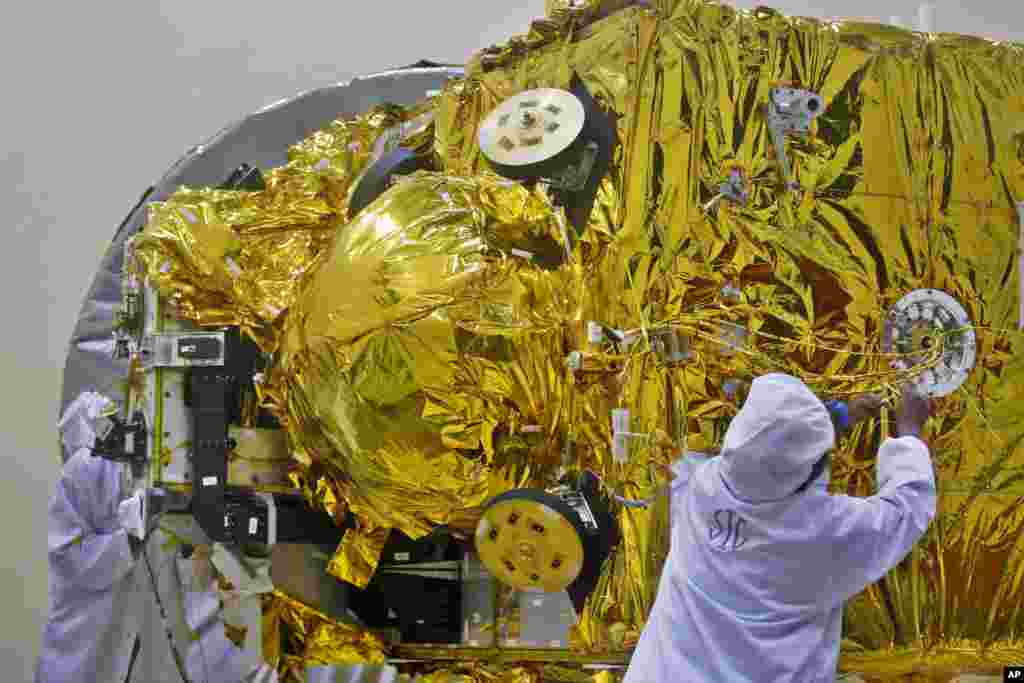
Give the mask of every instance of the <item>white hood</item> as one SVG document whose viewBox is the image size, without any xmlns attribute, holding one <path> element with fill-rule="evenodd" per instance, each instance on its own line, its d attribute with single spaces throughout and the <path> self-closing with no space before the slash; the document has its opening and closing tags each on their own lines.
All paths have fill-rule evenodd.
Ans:
<svg viewBox="0 0 1024 683">
<path fill-rule="evenodd" d="M 747 502 L 764 502 L 782 499 L 794 493 L 810 476 L 814 463 L 835 445 L 835 432 L 829 413 L 821 401 L 797 378 L 781 374 L 769 374 L 756 379 L 743 406 L 729 426 L 722 449 L 722 473 L 735 495 Z"/>
</svg>

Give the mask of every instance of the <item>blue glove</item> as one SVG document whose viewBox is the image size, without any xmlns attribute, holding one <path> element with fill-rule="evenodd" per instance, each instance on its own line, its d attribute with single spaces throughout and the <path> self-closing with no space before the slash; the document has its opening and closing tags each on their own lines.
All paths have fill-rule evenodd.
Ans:
<svg viewBox="0 0 1024 683">
<path fill-rule="evenodd" d="M 850 417 L 848 403 L 837 400 L 831 400 L 824 403 L 831 416 L 837 431 L 841 432 L 846 430 L 850 424 Z"/>
</svg>

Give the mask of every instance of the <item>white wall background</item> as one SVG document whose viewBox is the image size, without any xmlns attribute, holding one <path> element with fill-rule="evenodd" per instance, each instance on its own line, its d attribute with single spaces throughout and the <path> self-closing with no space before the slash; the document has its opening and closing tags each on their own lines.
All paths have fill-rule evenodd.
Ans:
<svg viewBox="0 0 1024 683">
<path fill-rule="evenodd" d="M 30 680 L 46 606 L 46 505 L 57 474 L 54 422 L 65 349 L 83 294 L 116 227 L 144 189 L 186 150 L 232 120 L 299 91 L 414 62 L 422 58 L 460 63 L 473 51 L 525 30 L 530 20 L 543 14 L 543 0 L 467 0 L 267 3 L 232 0 L 145 0 L 141 2 L 85 3 L 38 0 L 33 3 L 6 3 L 0 14 L 0 284 L 2 342 L 0 360 L 0 458 L 4 458 L 0 487 L 0 675 L 4 681 Z M 970 9 L 952 0 L 940 0 L 934 29 L 1024 41 L 1024 4 L 1016 0 L 972 0 Z M 788 13 L 827 17 L 856 16 L 914 25 L 917 0 L 783 0 L 761 3 L 744 0 L 737 5 L 771 4 Z"/>
</svg>

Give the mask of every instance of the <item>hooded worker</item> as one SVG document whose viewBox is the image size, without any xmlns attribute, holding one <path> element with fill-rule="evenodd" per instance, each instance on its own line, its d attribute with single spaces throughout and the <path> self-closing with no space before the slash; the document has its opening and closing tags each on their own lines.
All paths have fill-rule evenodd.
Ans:
<svg viewBox="0 0 1024 683">
<path fill-rule="evenodd" d="M 876 398 L 852 403 L 850 413 L 829 409 L 797 378 L 774 373 L 754 380 L 748 398 L 727 431 L 720 457 L 700 463 L 688 458 L 677 464 L 672 496 L 671 547 L 650 616 L 623 683 L 764 683 L 833 681 L 837 671 L 843 603 L 895 567 L 922 536 L 936 513 L 936 487 L 928 449 L 919 436 L 927 414 L 927 402 L 907 390 L 898 418 L 899 437 L 884 440 L 877 457 L 878 494 L 867 499 L 827 494 L 827 462 L 837 431 L 879 405 Z"/>
<path fill-rule="evenodd" d="M 49 507 L 48 555 L 50 570 L 50 612 L 43 633 L 35 683 L 168 681 L 181 680 L 274 683 L 277 674 L 250 652 L 241 650 L 227 639 L 212 578 L 185 587 L 176 560 L 177 550 L 168 550 L 160 541 L 147 551 L 144 547 L 153 525 L 147 510 L 148 496 L 143 492 L 131 493 L 127 465 L 93 454 L 96 438 L 96 422 L 117 408 L 107 397 L 88 391 L 71 403 L 58 424 L 67 459 Z M 187 625 L 193 636 L 185 662 L 164 639 L 164 628 L 180 629 Z M 169 604 L 181 604 L 185 624 L 166 623 L 156 599 L 161 594 Z M 136 572 L 142 552 L 157 553 L 157 561 L 148 563 L 149 572 Z M 181 560 L 191 571 L 193 562 Z"/>
<path fill-rule="evenodd" d="M 41 655 L 36 677 L 37 683 L 59 683 L 75 681 L 125 681 L 135 645 L 137 631 L 131 611 L 114 608 L 127 602 L 126 596 L 133 590 L 132 571 L 136 563 L 134 551 L 141 535 L 141 515 L 137 512 L 126 514 L 132 504 L 120 506 L 124 502 L 121 465 L 93 455 L 86 449 L 80 449 L 67 461 L 49 509 L 48 551 L 50 570 L 50 615 L 43 632 Z"/>
<path fill-rule="evenodd" d="M 93 454 L 97 421 L 116 408 L 108 398 L 88 391 L 71 403 L 58 424 L 67 459 L 49 507 L 48 555 L 50 570 L 50 612 L 43 633 L 35 683 L 170 681 L 176 680 L 275 683 L 277 674 L 251 652 L 240 649 L 227 639 L 219 611 L 219 600 L 212 577 L 184 586 L 174 550 L 168 550 L 159 533 L 148 552 L 144 547 L 153 526 L 146 508 L 149 498 L 142 491 L 131 495 L 128 466 Z M 164 639 L 164 628 L 178 629 L 177 642 L 185 640 L 179 630 L 186 625 L 193 636 L 184 663 Z M 168 604 L 180 604 L 184 624 L 165 623 L 156 596 L 163 595 Z M 157 555 L 144 572 L 135 571 L 144 552 Z M 180 560 L 191 571 L 193 562 Z"/>
</svg>

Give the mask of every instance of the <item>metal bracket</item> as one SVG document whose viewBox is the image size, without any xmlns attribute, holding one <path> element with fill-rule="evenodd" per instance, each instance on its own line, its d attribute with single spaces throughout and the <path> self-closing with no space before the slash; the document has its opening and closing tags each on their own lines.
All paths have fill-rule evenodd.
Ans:
<svg viewBox="0 0 1024 683">
<path fill-rule="evenodd" d="M 723 356 L 731 356 L 745 346 L 749 332 L 746 326 L 734 322 L 722 321 L 718 327 L 718 342 L 720 346 L 719 351 Z"/>
<path fill-rule="evenodd" d="M 590 141 L 584 146 L 577 163 L 568 165 L 558 173 L 546 179 L 552 189 L 569 192 L 578 192 L 584 189 L 595 166 L 600 149 L 596 142 Z"/>
<path fill-rule="evenodd" d="M 689 343 L 688 338 L 679 334 L 676 330 L 669 329 L 652 336 L 652 349 L 661 359 L 666 364 L 672 364 L 684 362 L 690 358 Z"/>
<path fill-rule="evenodd" d="M 587 533 L 592 535 L 599 532 L 599 527 L 596 518 L 585 497 L 581 492 L 566 486 L 560 486 L 548 492 L 559 497 L 575 511 L 579 516 Z"/>
<path fill-rule="evenodd" d="M 158 367 L 167 368 L 216 367 L 225 365 L 225 355 L 226 335 L 223 330 L 213 332 L 177 332 L 151 335 L 143 338 L 140 348 L 144 366 L 148 369 Z"/>
<path fill-rule="evenodd" d="M 727 178 L 720 184 L 719 193 L 706 204 L 702 207 L 705 212 L 709 211 L 722 200 L 725 199 L 741 206 L 746 206 L 749 200 L 749 194 L 746 184 L 746 178 L 742 168 L 735 167 L 730 170 Z"/>
<path fill-rule="evenodd" d="M 413 564 L 397 565 L 381 564 L 377 570 L 378 574 L 408 575 L 447 580 L 458 580 L 460 573 L 460 561 L 442 561 L 440 562 L 428 562 Z"/>
<path fill-rule="evenodd" d="M 136 411 L 127 423 L 115 415 L 104 418 L 99 422 L 97 436 L 93 451 L 94 455 L 118 462 L 125 462 L 131 465 L 134 477 L 140 478 L 147 461 L 147 442 L 148 432 L 145 417 L 141 411 Z"/>
<path fill-rule="evenodd" d="M 132 271 L 131 264 L 134 254 L 134 236 L 125 240 L 123 255 L 121 283 L 121 300 L 120 305 L 114 316 L 114 343 L 113 358 L 117 360 L 129 360 L 138 350 L 138 340 L 142 332 L 144 321 L 142 307 L 141 287 L 137 277 Z"/>
<path fill-rule="evenodd" d="M 769 101 L 767 111 L 768 126 L 771 133 L 773 145 L 788 189 L 797 189 L 798 185 L 793 181 L 791 168 L 785 146 L 785 138 L 790 135 L 805 135 L 810 129 L 810 124 L 823 112 L 823 102 L 818 94 L 808 90 L 781 86 L 772 88 L 769 92 Z"/>
</svg>

